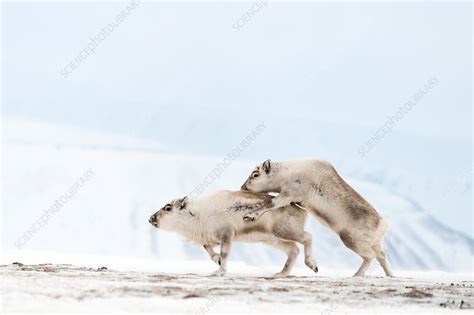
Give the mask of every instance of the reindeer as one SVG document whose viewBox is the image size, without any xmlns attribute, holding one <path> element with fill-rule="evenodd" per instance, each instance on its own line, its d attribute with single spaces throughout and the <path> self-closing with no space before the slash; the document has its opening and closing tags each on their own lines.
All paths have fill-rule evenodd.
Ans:
<svg viewBox="0 0 474 315">
<path fill-rule="evenodd" d="M 285 206 L 294 205 L 311 213 L 323 224 L 339 235 L 344 245 L 362 257 L 363 261 L 354 276 L 363 276 L 367 270 L 373 258 L 377 259 L 387 276 L 393 276 L 391 269 L 383 249 L 383 238 L 388 229 L 389 225 L 370 204 L 339 176 L 335 169 L 329 162 L 316 159 L 304 159 L 275 162 L 267 160 L 255 168 L 242 186 L 241 190 L 264 193 L 279 193 L 272 201 L 273 208 L 258 209 L 245 215 L 244 220 L 254 222 L 259 220 L 260 216 Z M 294 211 L 294 207 L 287 210 Z"/>
<path fill-rule="evenodd" d="M 283 277 L 289 274 L 299 253 L 297 243 L 303 244 L 305 256 L 305 265 L 315 272 L 319 271 L 312 254 L 312 235 L 303 230 L 307 216 L 307 212 L 292 205 L 287 205 L 262 215 L 258 221 L 248 223 L 243 221 L 243 216 L 257 209 L 271 207 L 272 196 L 267 194 L 239 191 L 219 191 L 194 198 L 183 198 L 171 201 L 150 217 L 149 221 L 155 228 L 176 232 L 188 240 L 203 246 L 212 260 L 221 267 L 211 275 L 221 276 L 225 274 L 227 269 L 227 262 L 233 241 L 250 242 L 261 242 L 283 251 L 287 254 L 287 260 L 282 270 L 273 277 Z M 214 246 L 220 246 L 220 253 L 214 252 Z"/>
</svg>

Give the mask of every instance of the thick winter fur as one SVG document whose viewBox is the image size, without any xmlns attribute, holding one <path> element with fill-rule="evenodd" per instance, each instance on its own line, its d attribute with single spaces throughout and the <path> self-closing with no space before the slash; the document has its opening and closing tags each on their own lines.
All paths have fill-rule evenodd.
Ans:
<svg viewBox="0 0 474 315">
<path fill-rule="evenodd" d="M 363 276 L 367 270 L 372 259 L 376 258 L 383 268 L 388 277 L 393 275 L 382 246 L 384 235 L 388 229 L 388 224 L 370 204 L 339 176 L 334 167 L 328 162 L 316 159 L 304 159 L 276 162 L 268 160 L 257 166 L 243 185 L 241 190 L 266 193 L 275 192 L 280 194 L 272 200 L 274 207 L 282 207 L 291 204 L 295 204 L 309 211 L 322 223 L 338 234 L 344 245 L 362 257 L 362 264 L 354 276 Z M 270 209 L 260 209 L 248 214 L 243 218 L 250 221 L 256 220 L 264 213 L 274 211 Z"/>
<path fill-rule="evenodd" d="M 225 275 L 228 258 L 233 241 L 254 242 L 262 242 L 286 252 L 288 258 L 282 270 L 274 276 L 287 276 L 292 268 L 299 252 L 296 242 L 304 245 L 305 257 L 305 264 L 314 271 L 318 271 L 317 265 L 312 256 L 312 238 L 310 234 L 304 231 L 304 226 L 307 216 L 307 211 L 292 205 L 288 205 L 263 214 L 258 221 L 246 222 L 241 219 L 247 214 L 256 210 L 272 207 L 272 196 L 262 193 L 257 193 L 242 191 L 220 191 L 195 198 L 184 198 L 172 201 L 151 216 L 149 222 L 158 228 L 179 233 L 187 239 L 204 247 L 213 261 L 221 266 L 214 274 L 219 275 Z M 220 245 L 220 253 L 215 253 L 213 248 Z"/>
</svg>

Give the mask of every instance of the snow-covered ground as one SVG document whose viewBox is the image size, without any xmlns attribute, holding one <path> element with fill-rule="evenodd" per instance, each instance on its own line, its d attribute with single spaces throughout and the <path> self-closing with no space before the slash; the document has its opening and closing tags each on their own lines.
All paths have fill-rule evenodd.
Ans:
<svg viewBox="0 0 474 315">
<path fill-rule="evenodd" d="M 281 266 L 266 266 L 254 267 L 233 261 L 229 264 L 229 274 L 224 277 L 207 276 L 217 267 L 210 261 L 176 261 L 142 260 L 126 258 L 83 255 L 67 255 L 48 252 L 13 251 L 4 253 L 0 273 L 2 278 L 1 291 L 3 298 L 2 312 L 177 312 L 197 314 L 228 312 L 278 312 L 291 313 L 306 312 L 324 314 L 369 313 L 379 314 L 384 313 L 449 313 L 466 310 L 473 310 L 474 304 L 473 290 L 474 278 L 469 274 L 438 272 L 398 272 L 395 278 L 373 276 L 373 270 L 369 270 L 369 276 L 365 278 L 352 278 L 350 270 L 323 270 L 316 276 L 308 270 L 296 268 L 290 277 L 277 279 L 269 277 Z"/>
</svg>

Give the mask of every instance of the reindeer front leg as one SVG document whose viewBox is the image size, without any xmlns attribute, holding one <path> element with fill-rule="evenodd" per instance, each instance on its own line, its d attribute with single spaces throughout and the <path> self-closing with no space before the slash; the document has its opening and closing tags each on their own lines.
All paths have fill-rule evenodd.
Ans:
<svg viewBox="0 0 474 315">
<path fill-rule="evenodd" d="M 272 208 L 263 208 L 247 213 L 243 218 L 244 221 L 254 221 L 260 218 L 265 212 L 274 210 L 278 208 L 286 206 L 300 201 L 298 197 L 298 193 L 292 185 L 288 185 L 283 187 L 279 195 L 273 198 L 272 203 Z"/>
<path fill-rule="evenodd" d="M 212 274 L 214 276 L 222 276 L 226 273 L 227 267 L 227 263 L 228 257 L 230 253 L 232 242 L 234 238 L 235 234 L 234 230 L 230 228 L 226 228 L 221 232 L 219 236 L 221 241 L 220 242 L 220 267 L 217 271 Z"/>
<path fill-rule="evenodd" d="M 220 254 L 215 252 L 212 245 L 203 245 L 204 248 L 207 252 L 212 261 L 214 261 L 217 265 L 221 265 L 221 263 Z"/>
</svg>

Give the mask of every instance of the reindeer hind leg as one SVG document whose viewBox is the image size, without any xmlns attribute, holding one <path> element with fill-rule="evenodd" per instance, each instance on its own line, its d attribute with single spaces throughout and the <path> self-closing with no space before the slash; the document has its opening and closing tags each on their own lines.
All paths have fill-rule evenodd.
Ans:
<svg viewBox="0 0 474 315">
<path fill-rule="evenodd" d="M 383 247 L 381 243 L 378 244 L 373 246 L 372 248 L 376 254 L 376 258 L 379 263 L 388 277 L 393 277 L 394 275 L 392 271 L 386 255 L 383 250 Z"/>
<path fill-rule="evenodd" d="M 281 271 L 274 275 L 274 277 L 283 277 L 288 275 L 291 271 L 296 261 L 297 257 L 299 253 L 299 249 L 295 242 L 281 240 L 276 238 L 275 239 L 267 241 L 265 243 L 280 250 L 284 251 L 287 255 L 287 259 L 283 268 Z"/>
</svg>

